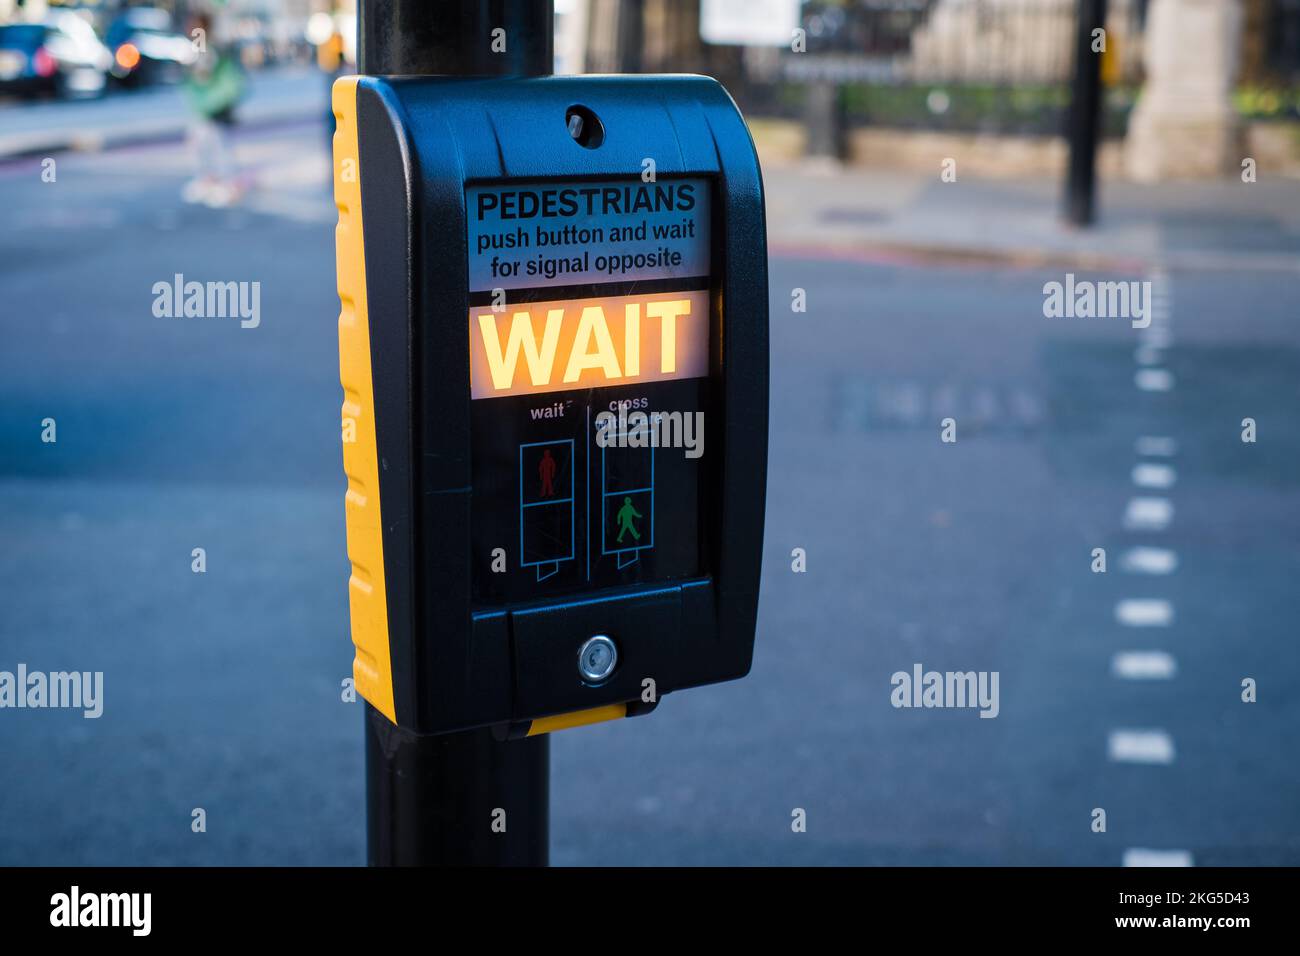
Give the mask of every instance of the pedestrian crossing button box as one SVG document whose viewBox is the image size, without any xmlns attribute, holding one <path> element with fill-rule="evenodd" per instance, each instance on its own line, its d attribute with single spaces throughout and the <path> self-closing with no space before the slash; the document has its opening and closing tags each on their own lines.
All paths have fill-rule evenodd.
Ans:
<svg viewBox="0 0 1300 956">
<path fill-rule="evenodd" d="M 364 698 L 401 728 L 430 735 L 492 725 L 512 737 L 646 712 L 666 693 L 743 676 L 750 668 L 755 630 L 765 498 L 768 389 L 767 274 L 762 178 L 749 133 L 732 100 L 713 79 L 690 76 L 491 78 L 354 76 L 337 80 L 333 92 L 340 358 L 354 677 Z"/>
</svg>

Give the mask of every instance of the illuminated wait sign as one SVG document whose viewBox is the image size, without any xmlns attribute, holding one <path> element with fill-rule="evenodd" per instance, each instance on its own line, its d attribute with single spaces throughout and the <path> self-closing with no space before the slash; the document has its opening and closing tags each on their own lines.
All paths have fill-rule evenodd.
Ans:
<svg viewBox="0 0 1300 956">
<path fill-rule="evenodd" d="M 708 375 L 709 335 L 709 303 L 707 291 L 671 292 L 507 305 L 501 312 L 486 306 L 471 308 L 469 318 L 471 392 L 474 399 L 701 377 Z"/>
</svg>

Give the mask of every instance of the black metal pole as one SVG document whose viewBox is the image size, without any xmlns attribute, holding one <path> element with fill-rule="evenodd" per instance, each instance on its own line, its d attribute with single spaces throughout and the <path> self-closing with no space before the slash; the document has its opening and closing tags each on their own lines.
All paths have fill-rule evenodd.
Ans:
<svg viewBox="0 0 1300 956">
<path fill-rule="evenodd" d="M 402 731 L 367 703 L 364 716 L 366 745 L 367 856 L 369 865 L 547 865 L 549 849 L 549 737 L 498 742 L 490 728 L 425 738 Z M 547 75 L 553 71 L 553 0 L 360 0 L 358 11 L 358 70 L 371 75 Z"/>
<path fill-rule="evenodd" d="M 546 866 L 549 847 L 549 739 L 546 735 L 514 741 L 497 741 L 489 729 L 421 738 L 398 728 L 369 704 L 365 704 L 368 862 L 370 866 L 431 865 Z"/>
<path fill-rule="evenodd" d="M 808 157 L 841 160 L 847 157 L 847 123 L 843 90 L 841 84 L 831 77 L 814 79 L 806 88 L 806 145 L 805 152 Z"/>
<path fill-rule="evenodd" d="M 643 71 L 644 25 L 644 0 L 621 0 L 618 11 L 617 60 L 619 73 L 639 73 Z"/>
<path fill-rule="evenodd" d="M 1069 149 L 1069 162 L 1066 182 L 1065 217 L 1072 225 L 1085 226 L 1093 222 L 1095 214 L 1096 162 L 1102 101 L 1101 86 L 1101 52 L 1094 52 L 1094 30 L 1104 29 L 1106 14 L 1106 0 L 1077 0 L 1076 36 L 1073 87 L 1066 132 Z"/>
<path fill-rule="evenodd" d="M 548 75 L 553 72 L 554 0 L 360 0 L 358 8 L 357 70 L 365 75 Z M 504 34 L 493 35 L 499 28 Z"/>
</svg>

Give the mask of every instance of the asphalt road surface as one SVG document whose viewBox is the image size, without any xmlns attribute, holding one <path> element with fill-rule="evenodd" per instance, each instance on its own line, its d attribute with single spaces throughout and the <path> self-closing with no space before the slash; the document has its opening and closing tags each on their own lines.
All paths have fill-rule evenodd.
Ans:
<svg viewBox="0 0 1300 956">
<path fill-rule="evenodd" d="M 1152 281 L 1164 305 L 1151 333 L 1122 320 L 1044 319 L 1042 286 L 1063 272 L 905 262 L 811 251 L 772 260 L 771 466 L 760 624 L 753 672 L 745 681 L 668 696 L 654 715 L 555 735 L 552 747 L 552 860 L 558 864 L 939 864 L 1300 863 L 1300 769 L 1293 757 L 1300 720 L 1298 438 L 1300 352 L 1293 273 L 1152 272 L 1119 278 Z M 0 168 L 2 339 L 0 354 L 0 669 L 104 671 L 103 717 L 53 710 L 0 710 L 0 864 L 360 864 L 364 858 L 361 705 L 341 701 L 340 682 L 350 674 L 332 230 L 324 131 L 306 126 L 240 137 L 240 157 L 256 186 L 240 208 L 213 210 L 179 201 L 188 168 L 183 150 L 161 146 L 59 158 L 56 183 L 43 183 L 37 160 Z M 152 286 L 175 276 L 261 282 L 260 323 L 154 317 Z M 998 672 L 998 711 L 893 707 L 891 674 L 923 670 Z M 1244 417 L 1257 420 L 1258 441 L 1240 441 Z M 1092 573 L 1093 548 L 1106 549 L 1107 573 Z M 792 289 L 806 289 L 807 312 L 791 311 Z M 194 808 L 206 811 L 206 833 L 191 832 Z M 206 573 L 192 573 L 193 549 L 205 549 Z M 1242 702 L 1244 678 L 1256 680 L 1257 702 Z M 41 441 L 44 419 L 56 420 L 57 442 Z M 956 421 L 956 442 L 942 442 L 942 419 Z M 807 572 L 792 571 L 794 548 L 805 549 Z"/>
</svg>

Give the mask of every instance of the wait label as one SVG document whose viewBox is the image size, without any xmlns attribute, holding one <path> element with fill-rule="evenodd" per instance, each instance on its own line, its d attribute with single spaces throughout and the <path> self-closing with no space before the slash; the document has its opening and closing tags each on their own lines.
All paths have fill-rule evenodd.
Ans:
<svg viewBox="0 0 1300 956">
<path fill-rule="evenodd" d="M 705 291 L 678 291 L 665 293 L 535 302 L 494 311 L 489 305 L 469 310 L 471 396 L 475 399 L 701 377 L 708 375 L 709 294 Z"/>
</svg>

